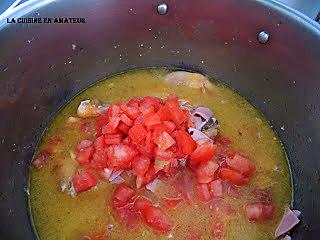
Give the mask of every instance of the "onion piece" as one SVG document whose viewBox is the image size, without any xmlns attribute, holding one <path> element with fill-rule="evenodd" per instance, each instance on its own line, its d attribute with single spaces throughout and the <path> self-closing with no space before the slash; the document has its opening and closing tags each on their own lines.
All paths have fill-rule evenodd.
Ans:
<svg viewBox="0 0 320 240">
<path fill-rule="evenodd" d="M 291 237 L 288 235 L 287 235 L 282 239 L 285 240 L 291 240 Z"/>
<path fill-rule="evenodd" d="M 283 216 L 279 225 L 276 230 L 275 234 L 275 238 L 277 238 L 283 235 L 289 231 L 300 222 L 296 214 L 300 214 L 297 212 L 296 213 L 288 208 L 286 208 Z"/>
<path fill-rule="evenodd" d="M 202 140 L 207 140 L 212 142 L 212 140 L 205 134 L 197 129 L 193 128 L 189 128 L 188 131 L 191 136 L 193 139 L 193 140 L 197 141 Z"/>
<path fill-rule="evenodd" d="M 118 176 L 111 181 L 110 183 L 113 184 L 120 184 L 126 181 L 119 175 L 120 176 Z"/>
<path fill-rule="evenodd" d="M 193 113 L 192 115 L 194 116 L 199 115 L 204 119 L 207 120 L 211 118 L 212 116 L 213 118 L 213 114 L 212 112 L 209 108 L 203 107 L 197 107 Z"/>
<path fill-rule="evenodd" d="M 156 187 L 159 182 L 159 181 L 157 178 L 155 179 L 147 184 L 146 184 L 145 188 L 150 191 L 154 193 L 156 191 Z"/>
<path fill-rule="evenodd" d="M 124 170 L 119 170 L 114 172 L 113 172 L 110 177 L 109 180 L 109 182 L 112 182 L 114 180 L 124 172 Z"/>
</svg>

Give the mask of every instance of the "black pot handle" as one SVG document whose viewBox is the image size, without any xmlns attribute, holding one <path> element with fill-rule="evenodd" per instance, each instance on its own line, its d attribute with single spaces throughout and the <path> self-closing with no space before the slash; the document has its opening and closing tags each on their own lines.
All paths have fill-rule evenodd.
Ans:
<svg viewBox="0 0 320 240">
<path fill-rule="evenodd" d="M 320 21 L 320 0 L 277 0 L 280 2 L 292 8 L 301 12 L 309 17 L 314 20 L 318 22 Z"/>
</svg>

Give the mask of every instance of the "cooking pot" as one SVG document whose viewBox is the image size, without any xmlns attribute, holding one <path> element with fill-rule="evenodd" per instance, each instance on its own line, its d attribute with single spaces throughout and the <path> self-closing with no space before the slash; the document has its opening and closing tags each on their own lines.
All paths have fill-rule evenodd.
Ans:
<svg viewBox="0 0 320 240">
<path fill-rule="evenodd" d="M 320 42 L 320 29 L 316 22 L 293 10 L 273 1 L 207 0 L 166 1 L 168 8 L 162 7 L 157 12 L 158 0 L 143 1 L 139 0 L 106 1 L 100 0 L 66 0 L 53 2 L 48 5 L 30 13 L 26 17 L 67 17 L 84 18 L 86 23 L 44 24 L 8 24 L 0 33 L 0 154 L 1 163 L 0 174 L 0 239 L 35 239 L 36 235 L 33 227 L 28 204 L 28 182 L 29 166 L 36 146 L 45 128 L 61 107 L 82 90 L 108 76 L 131 69 L 161 66 L 184 69 L 207 74 L 232 87 L 248 100 L 265 115 L 281 138 L 288 155 L 293 181 L 293 208 L 302 210 L 302 222 L 292 233 L 293 240 L 319 239 L 320 229 Z"/>
</svg>

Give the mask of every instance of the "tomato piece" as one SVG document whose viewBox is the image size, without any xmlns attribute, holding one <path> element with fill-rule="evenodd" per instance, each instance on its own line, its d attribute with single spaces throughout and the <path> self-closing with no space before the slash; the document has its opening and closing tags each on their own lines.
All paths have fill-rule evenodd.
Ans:
<svg viewBox="0 0 320 240">
<path fill-rule="evenodd" d="M 229 149 L 228 151 L 227 149 L 227 154 L 228 158 L 232 159 L 232 157 L 233 159 L 236 154 L 236 151 L 235 151 L 231 149 Z"/>
<path fill-rule="evenodd" d="M 157 114 L 159 117 L 161 121 L 166 121 L 170 120 L 170 111 L 168 107 L 167 106 L 163 106 L 158 110 Z"/>
<path fill-rule="evenodd" d="M 148 169 L 149 169 L 150 159 L 144 156 L 138 156 L 136 157 L 135 157 L 132 163 L 132 167 L 133 173 L 137 175 L 144 176 Z"/>
<path fill-rule="evenodd" d="M 98 150 L 94 153 L 90 163 L 90 166 L 95 169 L 103 169 L 107 167 L 108 165 L 108 160 L 107 155 L 104 149 L 100 150 Z"/>
<path fill-rule="evenodd" d="M 150 114 L 154 113 L 155 112 L 154 110 L 154 106 L 140 106 L 139 109 L 143 115 Z"/>
<path fill-rule="evenodd" d="M 107 115 L 109 119 L 110 120 L 115 117 L 117 118 L 119 117 L 121 113 L 121 109 L 120 106 L 116 105 L 111 105 L 108 107 L 107 114 Z"/>
<path fill-rule="evenodd" d="M 209 142 L 205 142 L 197 146 L 196 150 L 191 154 L 190 159 L 191 160 L 197 162 L 204 162 L 208 161 L 212 159 L 215 152 L 217 148 L 217 145 L 215 145 Z"/>
<path fill-rule="evenodd" d="M 77 153 L 76 159 L 79 164 L 82 165 L 89 164 L 91 158 L 93 154 L 93 148 L 91 145 L 90 147 L 83 149 L 82 149 L 79 151 Z"/>
<path fill-rule="evenodd" d="M 148 106 L 153 106 L 156 112 L 157 111 L 158 111 L 161 106 L 163 103 L 162 99 L 158 98 L 159 97 L 150 96 L 146 96 L 141 99 L 139 104 L 141 105 L 139 106 L 150 107 Z"/>
<path fill-rule="evenodd" d="M 173 152 L 168 150 L 164 151 L 158 148 L 155 148 L 154 153 L 155 157 L 158 158 L 166 160 L 174 159 L 175 155 Z"/>
<path fill-rule="evenodd" d="M 176 143 L 174 139 L 165 131 L 163 131 L 162 134 L 155 139 L 154 142 L 158 145 L 159 149 L 164 150 L 168 149 L 170 147 Z"/>
<path fill-rule="evenodd" d="M 212 181 L 214 179 L 216 170 L 218 169 L 218 165 L 214 162 L 212 161 L 208 161 L 200 164 L 196 170 L 197 179 L 199 183 L 208 183 Z"/>
<path fill-rule="evenodd" d="M 94 146 L 95 150 L 100 150 L 104 149 L 105 145 L 104 140 L 104 136 L 100 136 L 96 138 L 94 142 Z"/>
<path fill-rule="evenodd" d="M 143 214 L 146 208 L 150 206 L 152 206 L 152 205 L 151 201 L 143 197 L 140 197 L 136 199 L 134 203 L 134 207 L 135 211 L 139 212 Z"/>
<path fill-rule="evenodd" d="M 190 135 L 190 134 L 185 131 L 181 130 L 178 130 L 173 133 L 173 135 L 177 142 L 177 144 L 179 148 L 183 154 L 190 155 L 194 152 L 197 147 L 197 145 Z"/>
<path fill-rule="evenodd" d="M 222 197 L 223 195 L 223 185 L 221 180 L 217 179 L 218 180 L 215 180 L 209 183 L 210 189 L 210 191 L 213 197 Z"/>
<path fill-rule="evenodd" d="M 142 140 L 146 138 L 147 134 L 147 131 L 144 126 L 140 124 L 136 124 L 129 130 L 128 134 L 134 143 L 139 144 Z"/>
<path fill-rule="evenodd" d="M 155 170 L 154 164 L 152 163 L 149 164 L 149 169 L 147 171 L 144 176 L 142 176 L 138 175 L 136 179 L 136 187 L 139 188 L 140 188 L 147 184 L 153 180 L 158 176 L 158 174 Z"/>
<path fill-rule="evenodd" d="M 216 144 L 220 144 L 226 146 L 231 144 L 232 143 L 231 140 L 225 137 L 221 136 L 220 136 L 216 138 L 215 137 L 215 142 Z"/>
<path fill-rule="evenodd" d="M 170 108 L 177 108 L 179 106 L 178 97 L 174 95 L 170 95 L 165 102 L 165 105 L 169 107 Z"/>
<path fill-rule="evenodd" d="M 136 192 L 135 190 L 125 185 L 119 185 L 114 191 L 112 195 L 113 206 L 117 208 L 120 207 L 122 207 L 133 201 L 133 197 L 135 196 Z"/>
<path fill-rule="evenodd" d="M 237 153 L 233 158 L 234 159 L 227 159 L 227 164 L 231 169 L 235 170 L 241 174 L 245 176 L 249 176 L 253 174 L 254 173 L 256 169 L 255 165 L 246 158 Z"/>
<path fill-rule="evenodd" d="M 118 117 L 114 117 L 110 118 L 110 120 L 106 125 L 102 126 L 102 134 L 113 134 L 117 133 L 117 127 L 120 121 L 120 118 Z"/>
<path fill-rule="evenodd" d="M 208 202 L 211 198 L 211 196 L 208 184 L 198 184 L 197 186 L 198 194 L 200 201 L 204 202 Z"/>
<path fill-rule="evenodd" d="M 121 114 L 120 117 L 120 121 L 127 125 L 128 126 L 132 126 L 133 125 L 133 121 L 125 114 Z"/>
<path fill-rule="evenodd" d="M 118 145 L 113 145 L 107 148 L 107 152 L 108 160 L 110 163 L 112 167 L 127 168 L 131 166 L 131 162 L 136 155 L 136 151 L 132 148 L 129 146 L 122 144 L 116 144 Z"/>
<path fill-rule="evenodd" d="M 220 176 L 222 180 L 228 180 L 232 183 L 236 185 L 245 185 L 249 182 L 249 178 L 246 177 L 242 175 L 236 171 L 226 168 L 221 168 L 220 171 Z"/>
<path fill-rule="evenodd" d="M 45 164 L 47 160 L 52 154 L 51 152 L 47 150 L 42 150 L 44 151 L 41 151 L 37 157 L 33 160 L 32 164 L 38 169 L 42 168 Z"/>
<path fill-rule="evenodd" d="M 124 222 L 127 227 L 131 229 L 136 228 L 139 223 L 139 215 L 134 211 L 133 206 L 134 205 L 125 205 L 125 206 L 118 208 L 116 208 L 116 211 L 117 215 L 122 222 Z"/>
<path fill-rule="evenodd" d="M 173 121 L 176 125 L 177 126 L 181 125 L 181 124 L 187 120 L 187 119 L 184 113 L 181 109 L 177 108 L 171 108 L 170 111 L 170 120 Z"/>
<path fill-rule="evenodd" d="M 96 128 L 95 126 L 96 130 L 97 136 L 100 136 L 101 135 L 101 131 L 102 127 L 103 126 L 107 124 L 108 120 L 109 119 L 107 114 L 101 114 L 103 115 L 99 115 L 96 119 Z"/>
<path fill-rule="evenodd" d="M 162 199 L 168 207 L 173 208 L 174 208 L 180 204 L 181 202 L 182 204 L 183 198 L 179 197 L 173 197 L 175 198 L 169 197 L 162 197 Z"/>
<path fill-rule="evenodd" d="M 163 121 L 163 123 L 167 132 L 170 133 L 172 133 L 175 129 L 176 127 L 174 123 L 170 121 Z"/>
<path fill-rule="evenodd" d="M 141 99 L 137 97 L 132 97 L 134 98 L 131 98 L 127 104 L 128 107 L 137 108 L 139 107 L 139 103 Z"/>
<path fill-rule="evenodd" d="M 153 229 L 160 232 L 165 233 L 169 232 L 172 228 L 173 226 L 173 222 L 160 208 L 153 206 L 147 206 L 145 210 L 144 211 L 143 215 L 145 219 L 147 225 L 149 226 Z"/>
<path fill-rule="evenodd" d="M 77 149 L 78 151 L 83 150 L 91 146 L 92 146 L 93 142 L 90 140 L 83 140 L 77 145 Z"/>
<path fill-rule="evenodd" d="M 179 193 L 180 192 L 185 200 L 189 205 L 193 204 L 193 200 L 194 192 L 193 194 L 194 186 L 194 180 L 192 176 L 192 175 L 185 173 L 187 172 L 183 172 L 179 174 L 178 174 L 173 183 L 173 184 Z"/>
<path fill-rule="evenodd" d="M 246 215 L 248 220 L 252 222 L 267 220 L 272 218 L 274 213 L 274 206 L 270 205 L 271 204 L 257 203 L 253 203 L 251 204 L 247 204 L 244 208 Z"/>
<path fill-rule="evenodd" d="M 128 126 L 122 122 L 120 122 L 117 128 L 123 133 L 125 134 L 129 134 L 128 133 L 131 127 Z"/>
<path fill-rule="evenodd" d="M 107 134 L 109 135 L 104 135 L 104 141 L 106 145 L 119 144 L 122 142 L 122 134 Z"/>
<path fill-rule="evenodd" d="M 139 124 L 143 125 L 143 115 L 139 115 L 134 121 L 134 125 L 138 125 Z"/>
<path fill-rule="evenodd" d="M 149 127 L 150 126 L 154 125 L 161 124 L 161 121 L 159 117 L 156 113 L 149 113 L 145 115 L 144 114 L 143 121 L 144 125 Z"/>
<path fill-rule="evenodd" d="M 87 172 L 78 173 L 74 175 L 72 180 L 73 184 L 73 186 L 76 192 L 79 193 L 86 191 L 93 187 L 97 185 L 98 181 L 96 177 L 92 174 L 90 172 L 86 171 Z"/>
</svg>

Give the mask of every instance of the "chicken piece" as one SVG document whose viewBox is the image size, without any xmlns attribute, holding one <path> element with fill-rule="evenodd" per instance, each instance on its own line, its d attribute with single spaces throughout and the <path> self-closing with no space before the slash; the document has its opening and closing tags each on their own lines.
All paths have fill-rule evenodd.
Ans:
<svg viewBox="0 0 320 240">
<path fill-rule="evenodd" d="M 198 73 L 194 73 L 183 71 L 177 71 L 166 74 L 164 77 L 165 81 L 172 84 L 179 85 L 187 86 L 191 88 L 198 89 L 202 89 L 200 90 L 205 91 L 205 89 L 212 89 L 212 85 L 208 78 Z"/>
<path fill-rule="evenodd" d="M 77 112 L 77 116 L 81 118 L 85 118 L 96 117 L 103 112 L 107 110 L 107 107 L 103 105 L 100 101 L 94 100 L 96 101 L 90 100 L 84 100 L 83 102 L 82 100 L 78 107 Z"/>
</svg>

